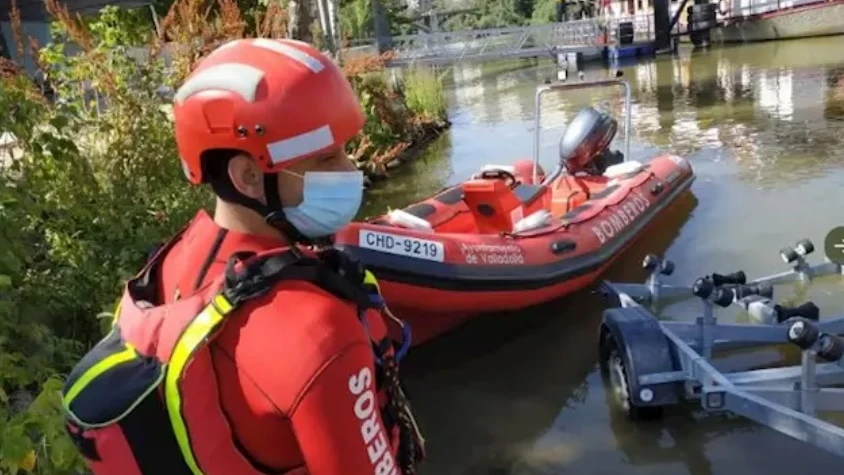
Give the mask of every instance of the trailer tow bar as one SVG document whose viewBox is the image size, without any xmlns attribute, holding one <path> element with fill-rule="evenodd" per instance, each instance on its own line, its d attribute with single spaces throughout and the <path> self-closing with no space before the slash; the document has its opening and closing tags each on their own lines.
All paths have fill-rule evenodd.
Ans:
<svg viewBox="0 0 844 475">
<path fill-rule="evenodd" d="M 740 415 L 789 436 L 844 456 L 844 428 L 819 419 L 817 411 L 844 411 L 844 388 L 830 387 L 844 385 L 844 329 L 844 317 L 820 321 L 819 308 L 810 301 L 793 308 L 779 305 L 773 301 L 774 286 L 792 282 L 808 284 L 815 278 L 842 274 L 842 266 L 828 261 L 812 266 L 805 259 L 815 250 L 812 242 L 803 238 L 795 246 L 782 249 L 779 255 L 791 270 L 749 281 L 743 271 L 703 276 L 689 286 L 675 286 L 662 283 L 663 278 L 673 273 L 674 263 L 649 254 L 642 264 L 651 273 L 644 284 L 603 282 L 600 289 L 612 307 L 604 311 L 599 340 L 600 364 L 611 394 L 631 419 L 658 418 L 664 407 L 677 404 L 684 400 L 697 400 L 706 412 L 729 412 Z M 791 343 L 801 350 L 801 365 L 728 372 L 718 371 L 711 362 L 716 350 Z M 703 305 L 702 315 L 692 322 L 660 321 L 656 315 L 663 304 L 697 297 Z M 725 308 L 737 304 L 759 324 L 718 324 L 715 314 L 716 307 Z"/>
</svg>

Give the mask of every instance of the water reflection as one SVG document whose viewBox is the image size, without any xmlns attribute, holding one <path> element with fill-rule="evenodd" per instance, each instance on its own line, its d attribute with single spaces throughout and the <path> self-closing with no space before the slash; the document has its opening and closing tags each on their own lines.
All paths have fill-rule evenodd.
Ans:
<svg viewBox="0 0 844 475">
<path fill-rule="evenodd" d="M 828 120 L 839 120 L 844 119 L 844 68 L 831 68 L 826 71 L 827 94 L 825 98 L 826 104 L 824 108 L 824 118 Z"/>
<path fill-rule="evenodd" d="M 477 112 L 477 104 L 481 103 L 484 97 L 484 85 L 481 78 L 482 72 L 480 65 L 471 63 L 458 64 L 453 68 L 452 75 L 455 86 L 450 90 L 453 93 L 452 102 L 458 110 L 472 111 L 474 117 Z M 473 120 L 478 120 L 475 116 Z"/>
<path fill-rule="evenodd" d="M 733 47 L 709 52 L 685 52 L 676 58 L 664 57 L 624 68 L 625 75 L 636 91 L 633 119 L 634 139 L 641 144 L 651 144 L 690 156 L 701 149 L 725 147 L 742 167 L 741 178 L 765 186 L 817 176 L 827 167 L 844 160 L 841 144 L 844 128 L 837 119 L 844 118 L 843 69 L 823 54 L 839 50 L 841 39 L 815 40 L 809 46 L 804 42 L 785 42 L 756 45 L 753 51 Z M 546 62 L 539 67 L 484 76 L 481 65 L 468 63 L 453 67 L 454 88 L 450 92 L 458 119 L 476 127 L 487 126 L 513 137 L 513 148 L 522 151 L 494 159 L 509 160 L 528 155 L 532 149 L 530 120 L 533 113 L 533 96 L 536 84 L 554 75 L 552 63 Z M 543 110 L 541 156 L 546 167 L 554 164 L 557 141 L 573 111 L 579 107 L 614 97 L 606 92 L 580 91 L 574 94 L 548 95 Z M 606 75 L 605 71 L 587 71 L 587 78 Z M 620 114 L 621 108 L 616 95 L 611 109 Z M 463 179 L 463 175 L 454 177 L 452 181 Z"/>
<path fill-rule="evenodd" d="M 639 86 L 639 92 L 650 94 L 654 92 L 657 85 L 657 77 L 656 64 L 650 61 L 641 64 L 637 64 L 634 66 L 636 81 Z"/>
<path fill-rule="evenodd" d="M 530 105 L 521 100 L 518 92 L 520 80 L 518 72 L 510 72 L 496 76 L 496 86 L 495 91 L 500 107 L 501 117 L 520 117 L 531 114 Z"/>
<path fill-rule="evenodd" d="M 625 76 L 634 88 L 633 140 L 635 158 L 668 150 L 691 158 L 698 177 L 692 189 L 695 196 L 628 250 L 606 274 L 611 279 L 638 280 L 645 277 L 639 265 L 644 252 L 663 252 L 678 265 L 671 281 L 687 283 L 706 273 L 743 270 L 753 277 L 784 270 L 776 250 L 807 236 L 819 246 L 830 227 L 842 224 L 839 200 L 844 187 L 844 62 L 839 53 L 844 44 L 842 37 L 733 47 L 658 59 L 624 67 Z M 411 353 L 406 372 L 414 403 L 431 444 L 424 474 L 574 473 L 709 474 L 762 474 L 825 470 L 841 465 L 837 458 L 750 423 L 714 417 L 701 418 L 683 409 L 654 426 L 630 424 L 610 409 L 602 381 L 596 370 L 595 340 L 603 303 L 587 292 L 514 314 L 485 316 Z M 468 64 L 455 69 L 449 95 L 454 126 L 421 160 L 395 172 L 393 178 L 368 194 L 368 214 L 407 204 L 466 177 L 485 163 L 505 163 L 531 154 L 533 143 L 533 99 L 536 85 L 555 74 L 551 62 L 535 67 L 492 74 Z M 619 110 L 619 94 L 610 90 L 549 96 L 543 107 L 541 158 L 546 168 L 554 165 L 560 133 L 578 107 L 606 100 L 610 109 Z M 792 305 L 811 299 L 821 307 L 824 319 L 844 311 L 841 279 L 816 282 L 807 292 L 797 286 L 777 288 L 776 299 Z M 669 317 L 682 320 L 697 312 L 697 303 L 669 308 Z M 606 70 L 586 70 L 586 78 L 606 77 Z M 721 318 L 741 320 L 742 315 L 726 313 Z"/>
</svg>

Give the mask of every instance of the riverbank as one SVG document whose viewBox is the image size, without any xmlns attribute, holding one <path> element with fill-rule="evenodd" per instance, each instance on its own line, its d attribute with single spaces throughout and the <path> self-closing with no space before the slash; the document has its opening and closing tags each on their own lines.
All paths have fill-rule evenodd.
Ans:
<svg viewBox="0 0 844 475">
<path fill-rule="evenodd" d="M 201 209 L 211 210 L 215 200 L 207 187 L 189 187 L 179 164 L 168 100 L 162 89 L 175 90 L 199 59 L 224 41 L 245 37 L 283 37 L 270 27 L 284 20 L 271 10 L 241 13 L 233 2 L 222 1 L 220 10 L 210 8 L 216 1 L 178 0 L 161 26 L 172 48 L 166 61 L 154 59 L 161 44 L 154 40 L 142 61 L 130 53 L 137 38 L 115 7 L 106 7 L 98 18 L 80 21 L 55 0 L 46 1 L 54 19 L 58 41 L 40 48 L 20 48 L 46 72 L 60 101 L 50 102 L 20 68 L 0 66 L 0 95 L 2 152 L 10 158 L 0 169 L 0 442 L 0 475 L 35 469 L 36 473 L 55 475 L 83 473 L 82 462 L 65 432 L 59 395 L 64 377 L 84 352 L 106 332 L 123 283 L 143 266 L 149 247 L 170 237 Z M 409 71 L 398 81 L 389 79 L 381 57 L 340 61 L 366 112 L 365 130 L 346 150 L 373 178 L 413 156 L 413 152 L 448 126 L 444 96 L 435 72 L 421 69 Z M 79 45 L 78 51 L 68 52 L 65 39 Z M 18 34 L 17 45 L 31 44 Z"/>
</svg>

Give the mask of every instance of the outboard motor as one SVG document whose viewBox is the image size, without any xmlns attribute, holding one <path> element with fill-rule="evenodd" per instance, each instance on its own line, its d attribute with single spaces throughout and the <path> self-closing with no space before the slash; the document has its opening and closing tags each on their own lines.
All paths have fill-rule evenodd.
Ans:
<svg viewBox="0 0 844 475">
<path fill-rule="evenodd" d="M 609 115 L 601 112 L 591 107 L 587 107 L 580 110 L 568 125 L 563 136 L 560 141 L 559 151 L 561 164 L 571 173 L 586 171 L 593 174 L 600 175 L 610 166 L 622 162 L 624 158 L 622 152 L 612 152 L 608 148 L 617 131 L 617 121 Z"/>
</svg>

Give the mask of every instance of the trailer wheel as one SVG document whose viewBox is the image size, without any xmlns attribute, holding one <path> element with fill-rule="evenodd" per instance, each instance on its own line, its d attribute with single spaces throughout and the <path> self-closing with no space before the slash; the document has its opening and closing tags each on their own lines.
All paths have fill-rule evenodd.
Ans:
<svg viewBox="0 0 844 475">
<path fill-rule="evenodd" d="M 600 364 L 607 390 L 611 392 L 612 399 L 631 420 L 653 420 L 661 417 L 663 408 L 658 406 L 637 406 L 632 403 L 629 388 L 629 378 L 619 346 L 615 338 L 608 332 L 604 335 L 603 348 L 600 352 L 601 358 Z"/>
</svg>

